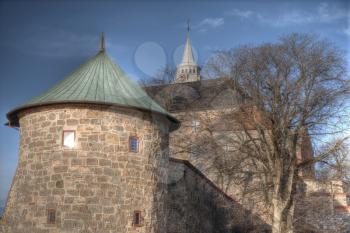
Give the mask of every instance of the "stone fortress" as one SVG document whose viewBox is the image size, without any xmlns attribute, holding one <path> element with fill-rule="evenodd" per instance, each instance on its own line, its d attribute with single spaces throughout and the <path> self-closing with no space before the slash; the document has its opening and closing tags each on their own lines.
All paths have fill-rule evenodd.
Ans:
<svg viewBox="0 0 350 233">
<path fill-rule="evenodd" d="M 103 35 L 99 52 L 62 81 L 42 95 L 8 112 L 8 126 L 18 128 L 20 133 L 19 162 L 8 197 L 6 207 L 0 222 L 0 232 L 19 233 L 56 233 L 60 232 L 99 233 L 166 233 L 197 233 L 270 232 L 270 223 L 265 214 L 248 207 L 239 199 L 234 185 L 229 189 L 225 188 L 215 174 L 205 169 L 203 163 L 194 158 L 199 154 L 198 149 L 190 146 L 190 150 L 178 151 L 177 146 L 178 140 L 192 138 L 204 124 L 199 116 L 220 111 L 237 94 L 229 90 L 221 79 L 201 80 L 200 69 L 193 57 L 189 35 L 187 35 L 182 63 L 177 66 L 175 82 L 171 84 L 141 88 L 132 82 L 122 70 L 112 62 L 105 50 Z M 304 196 L 296 211 L 302 213 L 304 217 L 302 232 L 350 232 L 349 190 L 339 180 L 321 185 L 313 180 L 311 168 L 304 180 Z M 312 149 L 301 150 L 301 158 L 312 156 Z M 170 105 L 164 102 L 164 95 L 169 92 L 173 93 Z M 219 125 L 215 133 L 219 135 L 226 133 Z M 316 203 L 326 203 L 321 211 Z"/>
</svg>

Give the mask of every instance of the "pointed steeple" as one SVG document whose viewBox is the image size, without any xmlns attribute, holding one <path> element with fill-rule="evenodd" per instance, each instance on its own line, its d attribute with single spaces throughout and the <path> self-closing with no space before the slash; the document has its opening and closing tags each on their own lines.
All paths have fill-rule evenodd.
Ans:
<svg viewBox="0 0 350 233">
<path fill-rule="evenodd" d="M 192 65 L 196 65 L 193 55 L 192 48 L 189 36 L 190 27 L 189 26 L 189 22 L 188 24 L 187 31 L 186 42 L 185 44 L 183 57 L 182 62 L 181 64 Z"/>
<path fill-rule="evenodd" d="M 175 82 L 178 83 L 185 82 L 189 82 L 200 81 L 200 69 L 196 63 L 193 56 L 192 48 L 189 35 L 190 29 L 189 20 L 187 23 L 187 31 L 186 40 L 182 61 L 177 67 L 176 76 Z"/>
</svg>

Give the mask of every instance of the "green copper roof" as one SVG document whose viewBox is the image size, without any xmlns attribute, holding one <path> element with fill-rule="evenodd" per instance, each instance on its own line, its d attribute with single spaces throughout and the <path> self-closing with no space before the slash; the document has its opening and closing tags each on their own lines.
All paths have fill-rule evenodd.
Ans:
<svg viewBox="0 0 350 233">
<path fill-rule="evenodd" d="M 17 113 L 23 109 L 38 106 L 59 103 L 92 103 L 108 105 L 126 106 L 158 113 L 165 115 L 174 122 L 179 122 L 173 117 L 146 94 L 144 90 L 128 78 L 118 65 L 114 64 L 102 48 L 101 51 L 56 85 L 45 93 L 33 99 L 27 103 L 9 112 L 7 116 L 11 125 L 18 125 L 18 120 Z"/>
</svg>

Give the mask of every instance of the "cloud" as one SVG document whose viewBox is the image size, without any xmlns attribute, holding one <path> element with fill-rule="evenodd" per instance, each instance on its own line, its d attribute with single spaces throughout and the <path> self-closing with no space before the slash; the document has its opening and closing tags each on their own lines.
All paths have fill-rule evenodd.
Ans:
<svg viewBox="0 0 350 233">
<path fill-rule="evenodd" d="M 226 14 L 232 16 L 247 20 L 254 20 L 261 23 L 274 27 L 283 27 L 296 25 L 318 23 L 330 23 L 334 22 L 338 20 L 345 20 L 348 16 L 348 12 L 344 9 L 339 6 L 333 4 L 331 5 L 325 2 L 323 2 L 318 5 L 314 11 L 307 11 L 299 9 L 289 9 L 273 15 L 267 14 L 262 12 L 258 12 L 251 10 L 245 10 L 234 8 Z"/>
<path fill-rule="evenodd" d="M 343 33 L 350 37 L 350 26 L 347 27 L 347 28 L 343 30 Z"/>
<path fill-rule="evenodd" d="M 257 14 L 256 13 L 250 10 L 243 10 L 237 9 L 233 9 L 227 13 L 229 15 L 236 16 L 240 18 L 244 18 L 247 19 L 252 17 Z"/>
<path fill-rule="evenodd" d="M 319 5 L 318 10 L 317 12 L 319 16 L 319 20 L 322 22 L 332 22 L 336 20 L 343 19 L 345 19 L 349 17 L 347 10 L 334 5 L 329 5 L 328 3 L 324 2 Z"/>
<path fill-rule="evenodd" d="M 208 30 L 208 29 L 215 28 L 222 26 L 224 23 L 224 18 L 220 17 L 218 18 L 206 18 L 202 20 L 199 24 L 194 27 L 195 28 L 202 32 L 204 32 Z"/>
</svg>

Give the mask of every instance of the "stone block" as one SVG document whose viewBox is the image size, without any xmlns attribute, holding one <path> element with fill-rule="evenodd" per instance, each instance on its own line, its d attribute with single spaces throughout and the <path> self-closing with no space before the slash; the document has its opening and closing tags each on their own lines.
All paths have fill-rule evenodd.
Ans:
<svg viewBox="0 0 350 233">
<path fill-rule="evenodd" d="M 111 161 L 106 159 L 99 159 L 99 165 L 102 166 L 111 166 Z"/>
<path fill-rule="evenodd" d="M 71 160 L 71 166 L 75 166 L 82 165 L 82 159 L 74 158 Z"/>
<path fill-rule="evenodd" d="M 68 231 L 74 229 L 81 228 L 83 226 L 81 222 L 82 221 L 77 220 L 67 219 L 65 219 L 63 223 L 63 229 L 68 230 Z"/>
<path fill-rule="evenodd" d="M 79 121 L 76 119 L 67 119 L 66 122 L 68 126 L 73 126 L 78 125 Z"/>
<path fill-rule="evenodd" d="M 98 165 L 98 160 L 94 158 L 87 158 L 86 162 L 88 166 L 93 166 Z"/>
<path fill-rule="evenodd" d="M 57 173 L 63 173 L 68 171 L 68 166 L 55 166 L 54 168 L 54 172 Z"/>
<path fill-rule="evenodd" d="M 94 192 L 89 189 L 82 189 L 84 190 L 80 190 L 80 196 L 82 197 L 86 197 L 93 196 Z"/>
<path fill-rule="evenodd" d="M 63 151 L 63 157 L 66 158 L 76 158 L 77 156 L 77 152 L 75 151 L 69 150 L 65 150 L 67 151 Z"/>
</svg>

